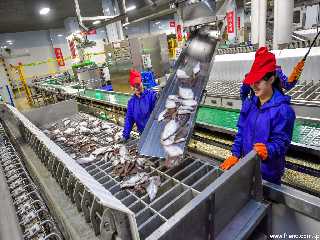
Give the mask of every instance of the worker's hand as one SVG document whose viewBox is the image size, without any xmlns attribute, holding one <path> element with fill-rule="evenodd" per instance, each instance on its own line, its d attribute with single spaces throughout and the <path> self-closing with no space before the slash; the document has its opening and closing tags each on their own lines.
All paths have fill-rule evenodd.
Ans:
<svg viewBox="0 0 320 240">
<path fill-rule="evenodd" d="M 228 170 L 229 169 L 236 164 L 239 160 L 237 157 L 233 156 L 230 156 L 220 165 L 220 169 L 224 170 Z"/>
<path fill-rule="evenodd" d="M 240 97 L 242 101 L 245 101 L 250 93 L 251 89 L 249 85 L 243 84 L 242 85 L 240 89 Z"/>
<path fill-rule="evenodd" d="M 305 63 L 304 60 L 301 60 L 294 68 L 288 79 L 288 82 L 291 83 L 295 81 L 299 80 L 299 79 L 304 68 Z"/>
<path fill-rule="evenodd" d="M 259 157 L 263 160 L 266 160 L 268 156 L 268 151 L 266 145 L 262 143 L 257 143 L 255 144 L 254 145 L 254 149 L 257 153 Z"/>
</svg>

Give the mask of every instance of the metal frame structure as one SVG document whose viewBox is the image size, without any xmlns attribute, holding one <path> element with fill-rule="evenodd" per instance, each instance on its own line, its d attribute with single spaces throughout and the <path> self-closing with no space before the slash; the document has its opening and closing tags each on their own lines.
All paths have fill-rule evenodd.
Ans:
<svg viewBox="0 0 320 240">
<path fill-rule="evenodd" d="M 233 233 L 243 239 L 252 232 L 266 215 L 268 207 L 262 201 L 262 189 L 259 162 L 255 154 L 251 153 L 247 156 L 235 168 L 218 176 L 211 173 L 214 168 L 200 160 L 186 160 L 184 165 L 164 172 L 160 167 L 153 170 L 155 174 L 159 174 L 163 180 L 163 190 L 167 188 L 154 202 L 148 204 L 141 210 L 142 203 L 140 198 L 124 191 L 116 190 L 120 187 L 114 179 L 107 181 L 110 169 L 107 162 L 98 162 L 84 168 L 74 162 L 65 152 L 49 139 L 33 124 L 27 118 L 10 106 L 4 105 L 4 115 L 0 115 L 4 122 L 9 122 L 19 127 L 21 133 L 69 197 L 76 205 L 79 211 L 83 211 L 86 220 L 92 222 L 95 233 L 100 234 L 106 240 L 115 230 L 123 236 L 131 236 L 123 239 L 193 239 L 211 236 L 211 239 L 222 239 L 228 228 L 235 229 Z M 75 102 L 69 101 L 34 110 L 26 115 L 38 126 L 64 118 L 77 112 L 77 106 Z M 238 226 L 238 218 L 245 220 L 246 227 Z M 195 224 L 192 220 L 196 218 L 200 220 Z M 202 187 L 198 190 L 195 181 Z M 190 182 L 194 182 L 194 187 L 189 186 Z M 154 210 L 160 214 L 151 214 Z M 217 179 L 211 179 L 215 175 Z M 205 185 L 200 184 L 203 180 Z M 256 220 L 250 222 L 251 218 Z"/>
</svg>

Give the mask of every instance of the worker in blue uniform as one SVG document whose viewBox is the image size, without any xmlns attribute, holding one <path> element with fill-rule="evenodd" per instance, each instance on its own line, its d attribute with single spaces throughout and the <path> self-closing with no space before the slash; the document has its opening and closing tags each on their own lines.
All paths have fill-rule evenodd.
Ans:
<svg viewBox="0 0 320 240">
<path fill-rule="evenodd" d="M 283 94 L 280 79 L 275 77 L 276 71 L 276 63 L 275 56 L 264 47 L 256 52 L 254 63 L 250 71 L 244 80 L 244 84 L 250 85 L 255 95 L 250 98 L 246 98 L 243 104 L 238 122 L 238 131 L 232 149 L 232 156 L 228 157 L 220 166 L 221 169 L 226 170 L 230 168 L 234 165 L 243 157 L 251 151 L 255 150 L 261 159 L 261 168 L 262 178 L 276 184 L 281 184 L 281 178 L 284 172 L 285 162 L 285 155 L 290 144 L 292 136 L 295 118 L 295 114 L 290 104 L 290 97 Z"/>
<path fill-rule="evenodd" d="M 130 134 L 132 130 L 134 124 L 136 124 L 138 132 L 141 135 L 155 106 L 157 98 L 157 93 L 150 89 L 143 89 L 143 86 L 140 73 L 134 70 L 131 70 L 130 75 L 130 84 L 132 89 L 134 93 L 128 102 L 127 109 L 124 126 L 123 134 L 123 138 L 126 142 L 130 138 Z"/>
</svg>

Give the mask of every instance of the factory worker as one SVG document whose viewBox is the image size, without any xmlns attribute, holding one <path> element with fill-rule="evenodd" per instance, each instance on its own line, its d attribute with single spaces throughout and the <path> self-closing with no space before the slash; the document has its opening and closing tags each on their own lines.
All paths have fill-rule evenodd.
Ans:
<svg viewBox="0 0 320 240">
<path fill-rule="evenodd" d="M 123 134 L 123 138 L 125 141 L 129 139 L 134 124 L 136 124 L 139 134 L 143 134 L 142 133 L 146 125 L 155 105 L 157 98 L 157 94 L 155 91 L 148 89 L 143 89 L 142 81 L 140 72 L 134 70 L 130 70 L 130 85 L 134 93 L 128 102 L 127 109 L 124 126 Z"/>
<path fill-rule="evenodd" d="M 254 92 L 254 96 L 245 100 L 243 104 L 238 122 L 238 131 L 232 149 L 232 156 L 228 157 L 220 166 L 221 169 L 226 170 L 230 168 L 253 149 L 257 152 L 257 154 L 261 159 L 261 168 L 262 178 L 276 184 L 281 184 L 281 178 L 284 172 L 285 162 L 285 155 L 292 139 L 292 135 L 295 118 L 295 114 L 290 104 L 290 97 L 283 94 L 280 79 L 275 77 L 276 71 L 276 62 L 274 54 L 268 51 L 267 47 L 261 47 L 256 53 L 254 62 L 250 71 L 244 80 L 245 84 L 250 85 Z"/>
<path fill-rule="evenodd" d="M 294 87 L 298 81 L 300 77 L 304 67 L 304 61 L 300 61 L 294 68 L 293 71 L 288 78 L 283 71 L 282 72 L 281 66 L 276 65 L 276 75 L 279 79 L 281 84 L 281 88 L 288 91 Z M 251 86 L 243 83 L 240 89 L 240 97 L 242 101 L 243 102 L 244 102 L 248 96 L 252 96 L 255 94 L 254 93 L 250 87 Z"/>
</svg>

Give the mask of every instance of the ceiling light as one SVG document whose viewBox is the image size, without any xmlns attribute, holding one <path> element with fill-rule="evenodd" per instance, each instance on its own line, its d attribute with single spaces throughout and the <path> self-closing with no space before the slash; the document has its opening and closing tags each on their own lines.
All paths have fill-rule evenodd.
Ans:
<svg viewBox="0 0 320 240">
<path fill-rule="evenodd" d="M 50 12 L 50 8 L 45 7 L 45 8 L 40 9 L 39 13 L 41 14 L 39 15 L 46 15 Z"/>
<path fill-rule="evenodd" d="M 8 43 L 12 43 L 14 41 L 10 40 L 5 41 Z"/>
<path fill-rule="evenodd" d="M 126 22 L 128 23 L 124 23 L 123 26 L 124 27 L 130 24 L 131 23 Z"/>
<path fill-rule="evenodd" d="M 65 35 L 61 34 L 56 35 L 59 37 L 63 37 Z"/>
<path fill-rule="evenodd" d="M 155 23 L 156 25 L 160 24 L 160 21 L 159 21 Z"/>
<path fill-rule="evenodd" d="M 99 20 L 95 21 L 91 24 L 96 25 L 97 25 L 101 23 L 101 22 L 102 21 Z"/>
<path fill-rule="evenodd" d="M 126 7 L 126 12 L 132 11 L 133 10 L 137 8 L 135 7 L 137 6 L 133 5 L 131 6 L 127 8 Z"/>
<path fill-rule="evenodd" d="M 10 42 L 7 44 L 12 45 L 13 45 L 13 42 Z"/>
<path fill-rule="evenodd" d="M 3 46 L 4 49 L 8 47 L 7 46 Z"/>
</svg>

